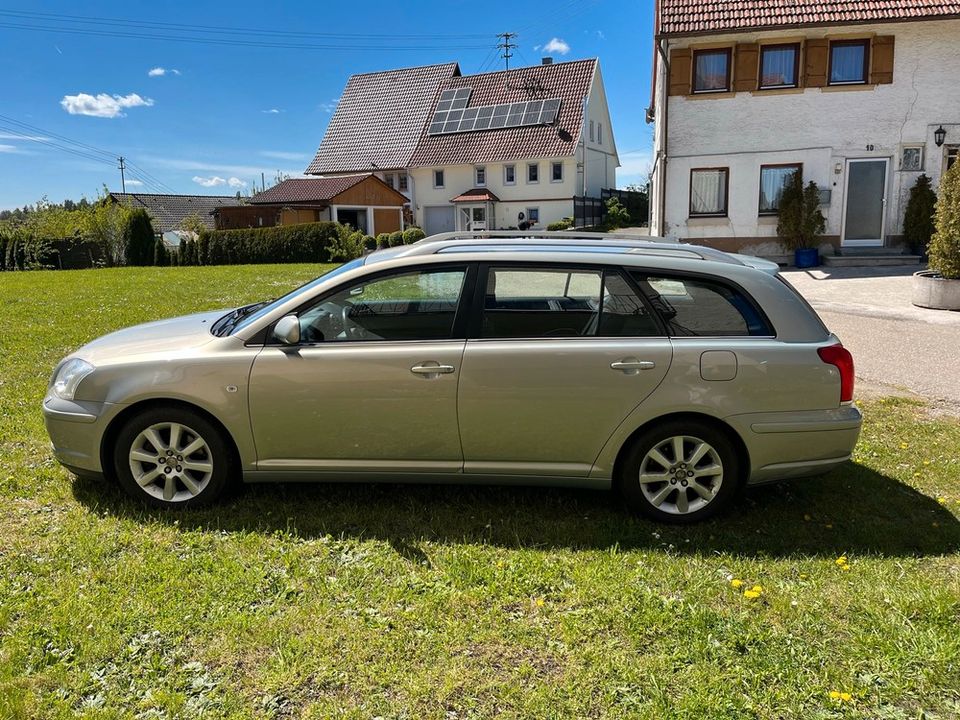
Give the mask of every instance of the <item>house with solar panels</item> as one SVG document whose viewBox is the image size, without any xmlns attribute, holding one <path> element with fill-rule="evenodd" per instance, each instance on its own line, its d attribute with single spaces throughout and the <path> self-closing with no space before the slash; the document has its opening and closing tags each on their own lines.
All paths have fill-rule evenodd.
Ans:
<svg viewBox="0 0 960 720">
<path fill-rule="evenodd" d="M 615 187 L 615 172 L 619 162 L 598 60 L 594 59 L 555 63 L 546 58 L 542 65 L 464 76 L 456 63 L 386 71 L 351 76 L 307 174 L 329 176 L 371 172 L 409 199 L 408 218 L 430 234 L 458 230 L 507 229 L 521 227 L 540 228 L 574 214 L 574 197 L 601 197 L 601 189 Z"/>
</svg>

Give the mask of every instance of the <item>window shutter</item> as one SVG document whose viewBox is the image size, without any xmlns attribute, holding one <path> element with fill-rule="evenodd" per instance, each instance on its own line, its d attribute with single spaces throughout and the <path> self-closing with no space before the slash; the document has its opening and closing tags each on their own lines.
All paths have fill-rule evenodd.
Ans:
<svg viewBox="0 0 960 720">
<path fill-rule="evenodd" d="M 736 59 L 733 86 L 734 91 L 738 92 L 751 91 L 757 89 L 758 62 L 759 45 L 754 43 L 744 43 L 736 45 Z"/>
<path fill-rule="evenodd" d="M 871 82 L 878 84 L 888 84 L 893 82 L 894 48 L 895 36 L 877 36 L 872 39 L 871 63 Z"/>
<path fill-rule="evenodd" d="M 804 87 L 824 87 L 827 83 L 827 73 L 829 49 L 829 41 L 825 39 L 811 39 L 806 41 L 805 48 L 806 61 Z"/>
<path fill-rule="evenodd" d="M 688 95 L 691 91 L 691 67 L 692 57 L 690 49 L 678 49 L 671 51 L 670 62 L 669 95 Z"/>
</svg>

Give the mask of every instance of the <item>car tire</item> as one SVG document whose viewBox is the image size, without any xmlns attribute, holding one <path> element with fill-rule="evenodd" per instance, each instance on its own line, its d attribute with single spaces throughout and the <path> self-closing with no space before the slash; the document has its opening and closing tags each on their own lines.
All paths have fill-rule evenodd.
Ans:
<svg viewBox="0 0 960 720">
<path fill-rule="evenodd" d="M 685 524 L 703 521 L 725 510 L 736 496 L 741 484 L 741 463 L 736 449 L 726 433 L 713 425 L 704 422 L 679 420 L 667 422 L 649 429 L 632 442 L 622 463 L 618 479 L 619 490 L 630 510 L 659 522 Z"/>
<path fill-rule="evenodd" d="M 235 464 L 233 453 L 223 431 L 200 413 L 183 407 L 167 406 L 151 408 L 130 418 L 117 434 L 113 456 L 116 477 L 124 491 L 135 500 L 156 508 L 183 509 L 210 504 L 222 495 L 234 474 Z"/>
</svg>

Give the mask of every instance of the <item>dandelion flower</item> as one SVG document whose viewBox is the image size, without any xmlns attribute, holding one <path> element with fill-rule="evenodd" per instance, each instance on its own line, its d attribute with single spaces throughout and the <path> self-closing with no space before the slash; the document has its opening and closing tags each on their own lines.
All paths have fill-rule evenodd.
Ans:
<svg viewBox="0 0 960 720">
<path fill-rule="evenodd" d="M 754 585 L 751 589 L 754 592 L 761 593 L 764 591 L 763 590 L 762 586 L 758 585 Z"/>
<path fill-rule="evenodd" d="M 835 561 L 835 564 L 839 566 L 847 565 L 848 561 L 848 559 L 846 555 L 838 557 Z"/>
<path fill-rule="evenodd" d="M 901 441 L 900 445 L 900 449 L 906 449 L 910 446 L 906 443 Z"/>
<path fill-rule="evenodd" d="M 944 497 L 937 497 L 937 502 L 942 505 L 948 504 L 947 503 L 947 499 Z"/>
<path fill-rule="evenodd" d="M 731 579 L 730 584 L 734 589 L 737 589 L 743 586 L 743 581 L 735 578 L 736 579 Z"/>
<path fill-rule="evenodd" d="M 545 603 L 544 599 L 539 597 L 535 599 L 535 603 L 536 607 L 543 607 Z"/>
<path fill-rule="evenodd" d="M 762 594 L 753 590 L 748 590 L 744 592 L 744 598 L 751 600 L 759 598 Z"/>
<path fill-rule="evenodd" d="M 832 699 L 839 700 L 840 698 L 840 692 L 833 690 L 832 689 L 829 693 L 829 697 Z"/>
<path fill-rule="evenodd" d="M 840 700 L 843 702 L 848 702 L 852 701 L 852 695 L 849 693 L 845 692 L 841 692 L 839 695 Z"/>
</svg>

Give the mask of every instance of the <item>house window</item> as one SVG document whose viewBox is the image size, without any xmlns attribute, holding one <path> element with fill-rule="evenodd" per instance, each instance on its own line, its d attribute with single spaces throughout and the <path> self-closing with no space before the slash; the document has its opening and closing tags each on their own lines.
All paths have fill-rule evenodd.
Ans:
<svg viewBox="0 0 960 720">
<path fill-rule="evenodd" d="M 710 216 L 719 217 L 727 215 L 728 188 L 729 168 L 704 168 L 691 170 L 690 185 L 690 216 Z"/>
<path fill-rule="evenodd" d="M 773 44 L 761 46 L 759 88 L 764 89 L 797 87 L 798 81 L 800 44 Z"/>
<path fill-rule="evenodd" d="M 408 191 L 408 177 L 406 173 L 400 173 L 398 176 L 398 189 L 401 191 Z"/>
<path fill-rule="evenodd" d="M 592 143 L 595 139 L 595 124 L 593 120 L 589 120 L 589 138 Z"/>
<path fill-rule="evenodd" d="M 833 85 L 852 84 L 864 84 L 868 81 L 869 58 L 869 40 L 845 40 L 843 41 L 831 41 L 830 46 L 830 57 L 829 84 Z"/>
<path fill-rule="evenodd" d="M 392 188 L 395 187 L 394 182 L 394 176 L 391 172 L 384 175 L 384 182 Z"/>
<path fill-rule="evenodd" d="M 946 164 L 945 171 L 950 170 L 957 159 L 958 155 L 958 151 L 960 151 L 960 147 L 956 146 L 948 146 L 946 152 Z"/>
<path fill-rule="evenodd" d="M 909 172 L 920 171 L 923 169 L 923 146 L 907 146 L 902 149 L 901 162 L 900 167 L 901 171 Z"/>
<path fill-rule="evenodd" d="M 434 186 L 436 188 L 444 188 L 444 170 L 433 170 Z"/>
<path fill-rule="evenodd" d="M 484 166 L 476 166 L 475 169 L 475 185 L 478 187 L 484 187 L 486 183 L 486 172 Z"/>
<path fill-rule="evenodd" d="M 783 165 L 762 165 L 760 170 L 759 215 L 776 215 L 779 210 L 780 199 L 783 191 L 794 172 L 802 172 L 802 164 L 785 164 Z"/>
<path fill-rule="evenodd" d="M 551 182 L 563 182 L 563 163 L 559 161 L 555 161 L 551 163 Z"/>
<path fill-rule="evenodd" d="M 597 123 L 597 142 L 602 145 L 603 141 L 603 128 L 602 123 Z"/>
<path fill-rule="evenodd" d="M 526 208 L 526 219 L 529 226 L 532 227 L 538 225 L 540 221 L 539 214 L 539 208 L 534 207 L 532 208 Z"/>
<path fill-rule="evenodd" d="M 730 84 L 731 49 L 726 47 L 721 49 L 703 50 L 694 51 L 693 56 L 694 73 L 693 88 L 694 93 L 724 92 L 729 90 Z"/>
<path fill-rule="evenodd" d="M 539 183 L 539 163 L 528 163 L 527 172 L 527 183 Z"/>
<path fill-rule="evenodd" d="M 514 185 L 516 182 L 516 172 L 515 165 L 510 164 L 504 166 L 504 185 Z"/>
</svg>

